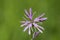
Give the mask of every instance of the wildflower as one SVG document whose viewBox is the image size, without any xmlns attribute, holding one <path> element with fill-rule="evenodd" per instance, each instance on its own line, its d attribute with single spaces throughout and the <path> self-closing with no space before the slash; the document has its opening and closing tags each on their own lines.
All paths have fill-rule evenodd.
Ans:
<svg viewBox="0 0 60 40">
<path fill-rule="evenodd" d="M 21 21 L 22 24 L 21 27 L 25 26 L 24 31 L 23 29 L 24 33 L 27 29 L 28 31 L 29 36 L 31 33 L 31 31 L 34 32 L 33 28 L 34 28 L 39 31 L 39 32 L 35 32 L 34 35 L 34 36 L 38 34 L 40 31 L 40 33 L 43 33 L 44 28 L 43 27 L 38 25 L 37 23 L 45 21 L 47 18 L 43 18 L 43 17 L 45 14 L 44 13 L 42 14 L 38 17 L 36 17 L 33 21 L 33 17 L 32 8 L 31 9 L 30 7 L 29 12 L 25 9 L 25 13 L 26 17 L 30 20 Z M 24 19 L 25 19 L 25 18 L 24 17 Z"/>
</svg>

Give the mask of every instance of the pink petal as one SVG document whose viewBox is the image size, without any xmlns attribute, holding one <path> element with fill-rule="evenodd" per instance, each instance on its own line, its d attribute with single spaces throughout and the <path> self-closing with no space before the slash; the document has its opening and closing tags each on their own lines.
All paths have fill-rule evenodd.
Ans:
<svg viewBox="0 0 60 40">
<path fill-rule="evenodd" d="M 32 24 L 31 22 L 29 25 L 29 32 L 28 30 L 29 36 L 31 34 L 31 30 Z"/>
<path fill-rule="evenodd" d="M 42 29 L 41 31 L 38 27 L 36 27 L 39 31 L 39 32 L 43 33 Z"/>
<path fill-rule="evenodd" d="M 44 28 L 40 26 L 35 23 L 33 23 L 34 26 L 39 28 L 40 29 L 44 30 Z"/>
<path fill-rule="evenodd" d="M 32 21 L 32 9 L 30 7 L 29 12 L 29 17 Z"/>
<path fill-rule="evenodd" d="M 34 22 L 39 22 L 40 18 L 41 18 L 46 14 L 44 13 L 42 14 L 38 17 L 34 19 Z"/>
<path fill-rule="evenodd" d="M 29 25 L 27 24 L 31 22 L 27 21 L 25 23 L 20 26 L 22 27 L 27 25 Z"/>
<path fill-rule="evenodd" d="M 23 29 L 24 32 L 30 27 L 27 27 L 29 26 L 25 27 L 24 31 Z"/>
<path fill-rule="evenodd" d="M 29 14 L 26 9 L 24 10 L 26 15 L 29 16 Z"/>
<path fill-rule="evenodd" d="M 32 27 L 32 24 L 28 24 L 30 25 L 27 25 L 27 28 L 26 26 L 24 30 L 25 32 L 28 28 Z M 30 32 L 30 29 L 29 30 Z"/>
<path fill-rule="evenodd" d="M 44 30 L 44 28 L 40 26 L 38 26 L 40 30 L 41 29 Z"/>
<path fill-rule="evenodd" d="M 32 9 L 30 7 L 29 13 L 30 11 L 30 15 L 32 15 Z"/>
<path fill-rule="evenodd" d="M 41 22 L 47 19 L 48 18 L 40 18 L 39 21 L 41 21 Z"/>
<path fill-rule="evenodd" d="M 39 31 L 39 32 L 43 33 L 42 30 L 41 31 L 38 27 L 40 26 L 35 23 L 33 23 L 34 27 L 36 27 Z"/>
<path fill-rule="evenodd" d="M 40 19 L 36 18 L 35 17 L 34 22 L 39 22 L 39 20 Z"/>
<path fill-rule="evenodd" d="M 34 27 L 38 27 L 39 26 L 35 23 L 33 23 Z"/>
</svg>

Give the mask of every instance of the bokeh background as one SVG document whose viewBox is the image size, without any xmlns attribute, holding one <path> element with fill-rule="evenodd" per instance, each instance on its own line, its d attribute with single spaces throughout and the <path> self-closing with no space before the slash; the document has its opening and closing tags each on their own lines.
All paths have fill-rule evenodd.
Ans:
<svg viewBox="0 0 60 40">
<path fill-rule="evenodd" d="M 24 9 L 29 9 L 31 7 L 33 9 L 33 13 L 35 10 L 37 12 L 34 17 L 35 17 L 41 14 L 41 13 L 45 13 L 46 15 L 44 16 L 48 18 L 47 21 L 43 22 L 43 25 L 42 25 L 45 29 L 44 33 L 39 35 L 35 40 L 60 40 L 60 0 L 0 0 L 0 40 L 31 40 L 31 36 L 30 38 L 27 32 L 23 32 L 24 27 L 23 29 L 22 27 L 21 29 L 20 24 L 21 26 L 20 21 L 24 19 L 22 18 L 24 15 Z"/>
</svg>

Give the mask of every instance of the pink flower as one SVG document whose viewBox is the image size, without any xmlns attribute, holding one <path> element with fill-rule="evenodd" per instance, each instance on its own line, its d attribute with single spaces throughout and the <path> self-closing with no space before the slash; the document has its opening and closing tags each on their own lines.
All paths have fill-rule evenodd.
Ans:
<svg viewBox="0 0 60 40">
<path fill-rule="evenodd" d="M 37 23 L 45 21 L 47 18 L 42 18 L 45 14 L 44 13 L 42 14 L 38 17 L 37 17 L 33 20 L 32 7 L 31 9 L 30 7 L 29 12 L 25 9 L 25 15 L 26 15 L 28 19 L 29 19 L 31 20 L 21 21 L 22 25 L 20 26 L 23 27 L 25 26 L 24 31 L 23 29 L 24 33 L 27 29 L 28 31 L 29 36 L 31 33 L 32 32 L 30 31 L 35 32 L 36 29 L 37 30 L 41 33 L 43 33 L 44 28 L 43 27 L 38 25 Z M 35 30 L 32 29 L 34 28 Z M 35 35 L 35 34 L 34 33 L 34 35 Z"/>
</svg>

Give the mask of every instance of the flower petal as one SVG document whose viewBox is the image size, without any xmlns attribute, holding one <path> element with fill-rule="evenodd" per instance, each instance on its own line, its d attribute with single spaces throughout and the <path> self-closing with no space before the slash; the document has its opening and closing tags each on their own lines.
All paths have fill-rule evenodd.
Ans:
<svg viewBox="0 0 60 40">
<path fill-rule="evenodd" d="M 23 29 L 24 32 L 30 27 L 27 27 L 29 26 L 25 27 L 24 31 Z"/>
<path fill-rule="evenodd" d="M 41 22 L 47 19 L 48 18 L 40 18 L 39 21 Z"/>
<path fill-rule="evenodd" d="M 36 27 L 39 31 L 39 32 L 43 33 L 42 29 L 41 31 L 38 27 Z"/>
<path fill-rule="evenodd" d="M 28 30 L 29 36 L 31 34 L 31 30 L 32 24 L 31 22 L 29 25 L 29 32 Z"/>
<path fill-rule="evenodd" d="M 34 27 L 38 27 L 39 26 L 35 23 L 33 23 Z"/>
<path fill-rule="evenodd" d="M 39 32 L 43 33 L 42 30 L 41 31 L 38 27 L 40 26 L 35 23 L 33 23 L 34 27 L 36 27 L 39 31 Z"/>
<path fill-rule="evenodd" d="M 29 27 L 29 34 L 31 34 L 30 29 L 32 26 L 31 22 L 30 24 L 27 25 L 27 27 L 25 27 L 24 31 L 26 31 Z"/>
<path fill-rule="evenodd" d="M 32 21 L 32 8 L 30 8 L 29 11 L 29 17 Z"/>
<path fill-rule="evenodd" d="M 24 10 L 26 15 L 29 16 L 29 14 L 26 9 Z"/>
<path fill-rule="evenodd" d="M 40 19 L 41 21 L 41 18 L 46 14 L 44 13 L 42 14 L 38 17 L 34 19 L 34 22 L 39 22 Z M 46 19 L 45 18 L 45 20 L 46 20 Z"/>
<path fill-rule="evenodd" d="M 40 26 L 38 26 L 40 30 L 41 29 L 44 30 L 44 28 Z"/>
<path fill-rule="evenodd" d="M 29 26 L 29 31 L 28 32 L 30 36 L 31 32 L 30 27 Z"/>
<path fill-rule="evenodd" d="M 22 27 L 27 25 L 29 25 L 27 24 L 31 22 L 27 21 L 25 23 L 20 26 Z"/>
<path fill-rule="evenodd" d="M 40 19 L 36 18 L 35 17 L 34 22 L 39 22 L 39 20 Z"/>
<path fill-rule="evenodd" d="M 32 16 L 32 9 L 31 7 L 29 11 L 31 16 Z"/>
</svg>

